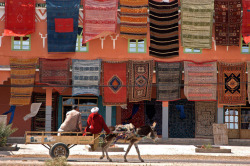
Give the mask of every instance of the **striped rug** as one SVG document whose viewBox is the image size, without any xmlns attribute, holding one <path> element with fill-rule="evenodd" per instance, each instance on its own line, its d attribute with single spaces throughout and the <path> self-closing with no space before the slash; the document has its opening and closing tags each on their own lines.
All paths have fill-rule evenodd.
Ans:
<svg viewBox="0 0 250 166">
<path fill-rule="evenodd" d="M 182 73 L 182 69 L 183 67 L 181 62 L 168 63 L 164 62 L 156 62 L 156 74 L 157 94 L 157 100 L 164 101 L 168 101 L 177 100 L 181 98 L 181 94 L 180 89 L 181 89 Z"/>
<path fill-rule="evenodd" d="M 232 45 L 239 46 L 240 33 L 241 21 L 241 9 L 242 5 L 241 4 L 241 0 L 215 0 L 214 6 L 215 10 L 215 35 L 216 45 L 221 45 L 230 46 Z"/>
<path fill-rule="evenodd" d="M 181 0 L 181 42 L 183 47 L 191 48 L 206 49 L 211 49 L 212 35 L 213 20 L 214 0 Z"/>
<path fill-rule="evenodd" d="M 149 0 L 149 7 L 150 29 L 150 43 L 149 52 L 151 56 L 162 58 L 176 56 L 180 55 L 179 54 L 179 49 L 178 28 L 178 0 L 175 0 L 169 3 L 161 2 L 157 2 L 153 0 Z"/>
<path fill-rule="evenodd" d="M 218 65 L 219 76 L 218 79 L 219 79 L 218 98 L 219 104 L 234 104 L 245 105 L 246 103 L 246 73 L 245 75 L 246 69 L 246 64 L 245 62 L 241 63 L 226 63 L 220 62 Z"/>
<path fill-rule="evenodd" d="M 11 90 L 10 105 L 29 105 L 31 100 L 31 95 L 32 95 L 35 78 L 35 71 L 37 63 L 37 58 L 33 59 L 22 59 L 12 58 L 10 59 L 11 77 Z"/>
<path fill-rule="evenodd" d="M 129 39 L 142 39 L 146 38 L 147 34 L 147 19 L 148 11 L 147 13 L 148 7 L 148 0 L 120 0 L 121 15 L 120 18 L 121 23 L 120 24 L 120 36 Z"/>
<path fill-rule="evenodd" d="M 185 61 L 184 64 L 184 93 L 188 100 L 191 101 L 216 101 L 217 99 L 217 62 L 197 63 L 196 63 Z"/>
</svg>

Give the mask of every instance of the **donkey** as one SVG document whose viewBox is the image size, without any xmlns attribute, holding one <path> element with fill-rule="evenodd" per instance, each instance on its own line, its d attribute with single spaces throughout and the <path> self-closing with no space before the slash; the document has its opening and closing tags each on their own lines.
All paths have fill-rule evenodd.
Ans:
<svg viewBox="0 0 250 166">
<path fill-rule="evenodd" d="M 115 131 L 111 134 L 107 135 L 104 140 L 105 142 L 102 146 L 102 156 L 99 158 L 102 159 L 105 157 L 104 151 L 106 154 L 106 156 L 109 161 L 112 162 L 112 160 L 109 156 L 108 153 L 108 149 L 112 143 L 118 140 L 119 142 L 119 139 L 125 141 L 123 142 L 128 141 L 129 143 L 129 145 L 124 156 L 124 161 L 127 162 L 127 161 L 126 157 L 130 150 L 133 145 L 135 146 L 138 156 L 139 160 L 142 162 L 144 162 L 145 161 L 141 158 L 140 153 L 138 146 L 138 142 L 140 142 L 143 137 L 148 137 L 154 140 L 154 141 L 158 138 L 157 133 L 153 130 L 155 130 L 156 123 L 154 122 L 152 126 L 147 125 L 137 128 L 135 132 L 131 134 L 130 132 L 129 136 L 123 137 L 119 137 L 121 133 Z"/>
</svg>

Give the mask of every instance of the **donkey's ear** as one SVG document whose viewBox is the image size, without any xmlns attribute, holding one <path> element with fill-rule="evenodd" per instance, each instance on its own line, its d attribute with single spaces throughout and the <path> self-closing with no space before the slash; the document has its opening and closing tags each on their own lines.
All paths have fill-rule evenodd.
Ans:
<svg viewBox="0 0 250 166">
<path fill-rule="evenodd" d="M 155 128 L 156 124 L 156 123 L 155 121 L 152 125 L 152 128 Z"/>
</svg>

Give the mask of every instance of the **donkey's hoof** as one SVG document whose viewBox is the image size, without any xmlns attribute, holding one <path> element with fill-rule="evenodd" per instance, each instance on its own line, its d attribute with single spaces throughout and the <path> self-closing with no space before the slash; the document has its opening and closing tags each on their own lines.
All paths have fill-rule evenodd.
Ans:
<svg viewBox="0 0 250 166">
<path fill-rule="evenodd" d="M 101 156 L 100 159 L 103 159 L 105 157 Z"/>
<path fill-rule="evenodd" d="M 112 162 L 112 159 L 109 159 L 109 162 Z"/>
<path fill-rule="evenodd" d="M 128 162 L 127 159 L 124 159 L 124 162 Z"/>
<path fill-rule="evenodd" d="M 142 160 L 141 158 L 141 162 L 144 162 L 143 158 Z"/>
</svg>

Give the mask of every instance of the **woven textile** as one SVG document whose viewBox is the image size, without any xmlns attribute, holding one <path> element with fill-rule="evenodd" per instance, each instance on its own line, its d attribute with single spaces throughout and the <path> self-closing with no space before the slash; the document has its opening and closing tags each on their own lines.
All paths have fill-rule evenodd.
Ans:
<svg viewBox="0 0 250 166">
<path fill-rule="evenodd" d="M 35 32 L 35 0 L 6 0 L 5 3 L 5 23 L 4 36 L 24 36 L 32 33 Z"/>
<path fill-rule="evenodd" d="M 156 62 L 156 74 L 157 94 L 157 100 L 166 101 L 176 100 L 181 98 L 180 94 L 180 90 L 182 78 L 182 63 L 180 62 L 170 63 L 160 62 Z"/>
<path fill-rule="evenodd" d="M 142 39 L 146 38 L 147 34 L 147 19 L 148 11 L 147 13 L 148 7 L 148 0 L 120 0 L 121 15 L 120 20 L 121 21 L 120 26 L 120 36 L 129 39 Z"/>
<path fill-rule="evenodd" d="M 250 102 L 250 74 L 248 74 L 248 82 L 247 87 L 248 99 L 249 104 Z M 250 73 L 250 62 L 247 62 L 247 72 Z"/>
<path fill-rule="evenodd" d="M 215 0 L 214 6 L 215 10 L 215 35 L 216 45 L 222 45 L 229 46 L 234 45 L 238 46 L 239 44 L 240 35 L 241 17 L 241 0 Z"/>
<path fill-rule="evenodd" d="M 219 87 L 218 91 L 219 103 L 222 104 L 240 104 L 245 105 L 246 103 L 246 73 L 245 75 L 246 69 L 246 64 L 245 62 L 241 63 L 229 64 L 231 63 L 224 63 L 220 62 L 218 65 L 219 77 L 218 76 L 219 82 Z"/>
<path fill-rule="evenodd" d="M 99 96 L 99 86 L 100 80 L 101 64 L 101 60 L 79 60 L 73 59 L 72 62 L 72 86 L 73 84 L 72 92 L 72 96 L 83 94 L 92 94 L 98 96 Z"/>
<path fill-rule="evenodd" d="M 144 102 L 138 102 L 132 103 L 128 102 L 127 105 L 127 109 L 121 109 L 121 120 L 122 124 L 127 124 L 131 123 L 137 128 L 145 125 L 145 119 L 144 106 Z M 134 114 L 133 112 L 134 110 Z"/>
<path fill-rule="evenodd" d="M 83 0 L 83 9 L 84 7 L 83 13 L 84 17 L 83 22 L 83 43 L 85 43 L 90 40 L 116 33 L 117 21 L 117 16 L 118 0 Z"/>
<path fill-rule="evenodd" d="M 31 100 L 31 95 L 32 95 L 35 78 L 35 68 L 36 70 L 37 59 L 20 59 L 12 58 L 10 59 L 11 77 L 11 90 L 10 105 L 29 105 Z"/>
<path fill-rule="evenodd" d="M 217 99 L 217 62 L 200 63 L 196 63 L 184 61 L 184 85 L 185 83 L 184 89 L 184 93 L 188 100 L 195 101 L 216 101 Z"/>
<path fill-rule="evenodd" d="M 214 0 L 181 0 L 181 38 L 182 46 L 185 47 L 191 48 L 206 49 L 210 49 L 211 47 L 212 33 L 213 20 Z"/>
<path fill-rule="evenodd" d="M 149 61 L 129 61 L 129 102 L 136 102 L 144 100 L 151 100 L 152 83 L 153 69 L 153 61 L 151 60 L 147 60 Z"/>
<path fill-rule="evenodd" d="M 162 2 L 157 2 L 153 0 L 149 0 L 149 4 L 150 32 L 150 40 L 149 55 L 161 58 L 167 57 L 178 56 L 179 54 L 179 49 L 178 28 L 178 0 L 174 0 L 174 1 L 168 3 Z"/>
<path fill-rule="evenodd" d="M 103 105 L 119 105 L 126 104 L 127 102 L 127 62 L 102 62 L 102 87 Z"/>
<path fill-rule="evenodd" d="M 47 22 L 48 44 L 48 52 L 75 52 L 76 43 L 78 28 L 78 20 L 79 12 L 80 0 L 46 0 L 47 10 Z"/>
<path fill-rule="evenodd" d="M 70 60 L 68 59 L 46 59 L 40 58 L 39 67 L 41 68 L 39 69 L 40 83 L 41 83 L 52 86 L 52 87 L 60 93 L 69 85 L 70 71 Z"/>
<path fill-rule="evenodd" d="M 245 42 L 245 43 L 249 43 L 250 41 L 250 0 L 242 0 L 243 11 L 242 26 L 242 35 Z"/>
</svg>

